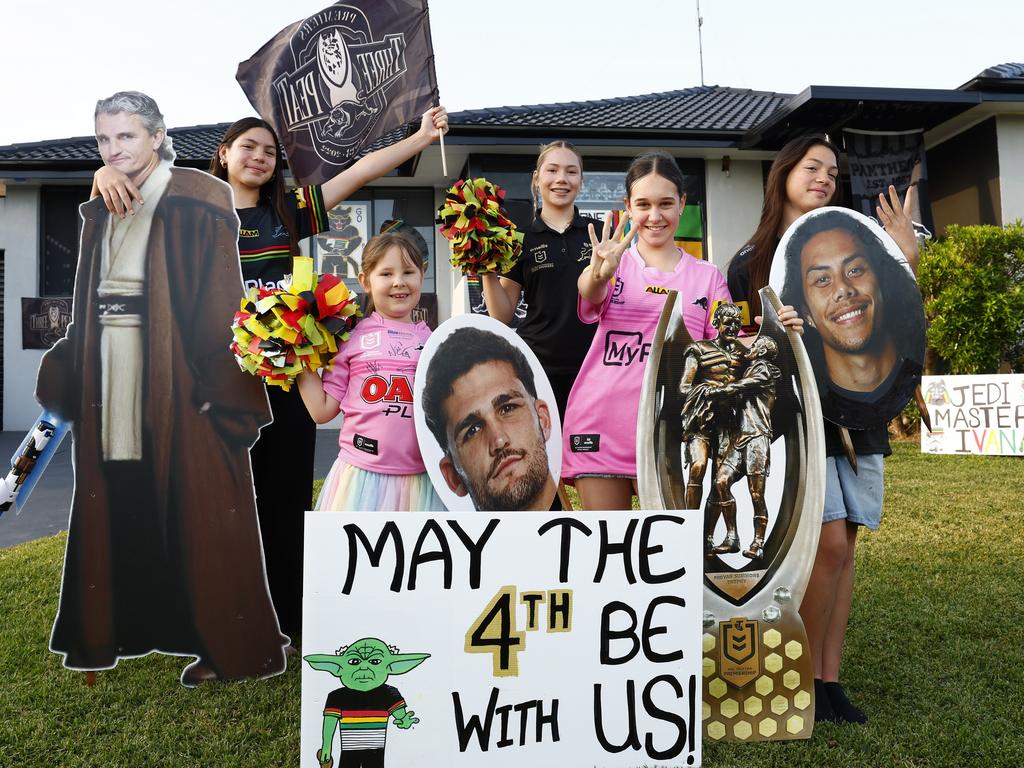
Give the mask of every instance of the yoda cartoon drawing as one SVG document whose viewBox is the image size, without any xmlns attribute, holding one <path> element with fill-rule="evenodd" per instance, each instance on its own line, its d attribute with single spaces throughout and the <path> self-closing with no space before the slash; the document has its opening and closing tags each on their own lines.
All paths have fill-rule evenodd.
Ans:
<svg viewBox="0 0 1024 768">
<path fill-rule="evenodd" d="M 405 700 L 395 687 L 385 684 L 389 676 L 407 673 L 428 658 L 430 654 L 420 653 L 399 654 L 397 648 L 374 638 L 364 638 L 338 649 L 336 654 L 308 655 L 303 657 L 313 669 L 329 672 L 339 678 L 344 685 L 329 694 L 324 708 L 323 743 L 316 756 L 321 768 L 333 767 L 332 750 L 335 728 L 339 727 L 342 758 L 338 768 L 383 768 L 387 725 L 390 716 L 398 728 L 407 729 L 419 721 L 411 710 L 407 710 Z"/>
</svg>

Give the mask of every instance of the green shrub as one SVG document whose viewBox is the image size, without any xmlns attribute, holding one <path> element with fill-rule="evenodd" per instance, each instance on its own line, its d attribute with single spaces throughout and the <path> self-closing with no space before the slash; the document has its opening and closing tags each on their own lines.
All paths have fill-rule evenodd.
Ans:
<svg viewBox="0 0 1024 768">
<path fill-rule="evenodd" d="M 936 354 L 948 363 L 950 374 L 994 373 L 1005 361 L 1014 372 L 1024 370 L 1024 227 L 1019 221 L 1003 228 L 992 226 L 949 226 L 943 239 L 929 242 L 922 253 L 918 276 L 929 326 L 928 341 Z"/>
</svg>

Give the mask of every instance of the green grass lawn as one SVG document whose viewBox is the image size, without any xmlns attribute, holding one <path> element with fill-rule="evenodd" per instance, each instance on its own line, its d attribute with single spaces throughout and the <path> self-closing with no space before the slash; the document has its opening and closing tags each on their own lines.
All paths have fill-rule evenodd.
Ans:
<svg viewBox="0 0 1024 768">
<path fill-rule="evenodd" d="M 858 546 L 858 577 L 842 678 L 851 696 L 872 718 L 866 727 L 828 725 L 817 728 L 811 741 L 742 745 L 705 743 L 704 764 L 709 767 L 770 766 L 974 767 L 1017 766 L 1024 763 L 1024 518 L 1021 500 L 1023 462 L 1018 459 L 921 455 L 914 443 L 897 444 L 887 467 L 886 510 L 881 531 L 863 534 Z M 177 683 L 184 660 L 160 656 L 123 660 L 115 670 L 99 673 L 95 687 L 86 687 L 83 674 L 66 671 L 46 648 L 56 607 L 65 536 L 59 536 L 0 551 L 0 767 L 33 766 L 299 766 L 299 672 L 294 659 L 288 673 L 264 682 L 204 685 L 190 692 Z"/>
</svg>

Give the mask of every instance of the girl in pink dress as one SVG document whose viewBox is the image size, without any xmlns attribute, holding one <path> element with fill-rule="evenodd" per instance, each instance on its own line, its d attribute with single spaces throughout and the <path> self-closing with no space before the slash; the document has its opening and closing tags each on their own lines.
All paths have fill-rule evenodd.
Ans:
<svg viewBox="0 0 1024 768">
<path fill-rule="evenodd" d="M 325 481 L 315 508 L 332 511 L 443 511 L 445 507 L 435 493 L 424 466 L 417 443 L 413 415 L 413 379 L 419 355 L 431 331 L 425 323 L 412 321 L 412 312 L 419 302 L 425 266 L 416 244 L 398 232 L 374 236 L 364 248 L 359 283 L 370 299 L 370 314 L 358 323 L 348 340 L 341 345 L 332 368 L 321 375 L 304 370 L 297 379 L 300 395 L 313 420 L 323 424 L 343 412 L 345 417 L 339 440 L 339 455 Z"/>
<path fill-rule="evenodd" d="M 563 479 L 574 480 L 584 509 L 630 509 L 636 476 L 636 424 L 644 369 L 667 290 L 676 290 L 685 325 L 694 341 L 716 336 L 711 320 L 717 302 L 731 300 L 723 276 L 714 264 L 692 258 L 675 245 L 674 237 L 686 199 L 682 174 L 672 156 L 658 151 L 635 158 L 627 173 L 625 204 L 631 231 L 623 238 L 627 217 L 623 218 L 611 238 L 607 219 L 600 242 L 591 226 L 592 260 L 579 279 L 578 312 L 581 320 L 599 325 L 569 398 L 563 429 Z"/>
</svg>

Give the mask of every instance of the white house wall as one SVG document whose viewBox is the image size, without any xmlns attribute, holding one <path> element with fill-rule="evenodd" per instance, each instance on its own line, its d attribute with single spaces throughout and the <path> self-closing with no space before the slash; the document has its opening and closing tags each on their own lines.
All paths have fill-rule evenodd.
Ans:
<svg viewBox="0 0 1024 768">
<path fill-rule="evenodd" d="M 763 199 L 762 169 L 760 160 L 743 160 L 731 159 L 728 174 L 722 171 L 722 158 L 709 158 L 706 163 L 705 193 L 707 226 L 706 239 L 710 260 L 724 272 L 731 258 L 748 240 L 759 222 Z"/>
<path fill-rule="evenodd" d="M 1010 224 L 1019 219 L 1024 220 L 1024 115 L 998 115 L 997 120 L 997 137 L 1001 214 L 1002 225 Z"/>
<path fill-rule="evenodd" d="M 0 199 L 0 247 L 4 252 L 4 303 L 3 375 L 3 430 L 26 431 L 33 425 L 40 410 L 33 397 L 36 375 L 43 350 L 23 350 L 21 343 L 21 329 L 22 325 L 21 298 L 39 296 L 39 231 L 40 191 L 38 186 L 8 184 L 6 198 Z"/>
</svg>

